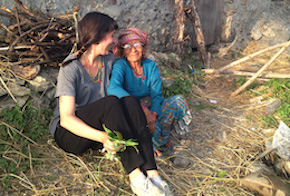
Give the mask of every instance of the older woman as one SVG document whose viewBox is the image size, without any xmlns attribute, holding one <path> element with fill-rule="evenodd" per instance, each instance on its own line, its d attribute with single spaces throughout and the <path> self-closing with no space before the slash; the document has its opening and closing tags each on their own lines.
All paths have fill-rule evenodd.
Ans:
<svg viewBox="0 0 290 196">
<path fill-rule="evenodd" d="M 169 138 L 172 129 L 181 134 L 188 132 L 188 126 L 191 121 L 191 116 L 185 98 L 181 95 L 170 97 L 164 100 L 162 97 L 161 85 L 162 81 L 155 62 L 146 58 L 146 49 L 148 42 L 148 37 L 146 33 L 139 29 L 135 28 L 129 28 L 122 32 L 118 37 L 118 42 L 115 46 L 113 51 L 116 57 L 120 57 L 114 64 L 110 81 L 107 91 L 109 95 L 114 95 L 120 98 L 128 96 L 133 96 L 139 99 L 147 120 L 147 122 L 152 136 L 152 140 L 155 152 L 155 156 L 162 156 L 161 150 L 170 148 L 173 146 L 173 142 Z"/>
<path fill-rule="evenodd" d="M 97 12 L 90 12 L 78 24 L 79 39 L 78 50 L 76 53 L 67 57 L 60 68 L 55 96 L 59 102 L 54 113 L 54 118 L 51 123 L 50 128 L 51 133 L 59 147 L 65 151 L 79 155 L 83 153 L 90 148 L 99 148 L 103 146 L 107 151 L 118 154 L 121 158 L 121 162 L 128 173 L 131 184 L 132 191 L 139 196 L 148 195 L 164 195 L 167 184 L 161 180 L 156 167 L 150 135 L 146 123 L 146 119 L 138 101 L 134 96 L 126 97 L 119 99 L 115 96 L 107 96 L 106 89 L 109 83 L 109 78 L 112 66 L 115 61 L 115 57 L 109 51 L 112 45 L 116 42 L 114 34 L 118 27 L 116 21 L 107 15 Z M 104 130 L 103 123 L 109 129 L 118 131 L 123 135 L 124 139 L 134 139 L 138 140 L 139 145 L 137 146 L 139 153 L 132 147 L 128 147 L 124 152 L 116 152 L 114 144 Z"/>
</svg>

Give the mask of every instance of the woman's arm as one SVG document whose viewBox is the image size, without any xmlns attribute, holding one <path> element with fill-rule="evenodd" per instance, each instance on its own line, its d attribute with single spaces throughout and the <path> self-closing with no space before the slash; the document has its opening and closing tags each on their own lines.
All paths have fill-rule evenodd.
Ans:
<svg viewBox="0 0 290 196">
<path fill-rule="evenodd" d="M 116 62 L 113 66 L 112 72 L 109 85 L 107 89 L 107 94 L 110 95 L 114 95 L 120 98 L 127 96 L 131 96 L 130 95 L 123 87 L 125 78 L 125 71 L 126 73 L 125 65 L 122 63 L 120 61 L 116 61 Z"/>
<path fill-rule="evenodd" d="M 161 88 L 162 80 L 159 74 L 156 64 L 153 61 L 154 65 L 152 67 L 150 79 L 150 90 L 151 104 L 151 108 L 150 106 L 151 111 L 157 113 L 155 114 L 159 115 L 161 111 L 161 107 L 163 102 L 162 92 Z"/>
<path fill-rule="evenodd" d="M 75 97 L 73 96 L 60 96 L 59 99 L 60 122 L 60 125 L 66 129 L 79 136 L 82 137 L 96 141 L 102 143 L 104 148 L 109 149 L 113 152 L 114 152 L 113 142 L 110 141 L 107 133 L 93 128 L 88 125 L 83 121 L 75 115 Z"/>
</svg>

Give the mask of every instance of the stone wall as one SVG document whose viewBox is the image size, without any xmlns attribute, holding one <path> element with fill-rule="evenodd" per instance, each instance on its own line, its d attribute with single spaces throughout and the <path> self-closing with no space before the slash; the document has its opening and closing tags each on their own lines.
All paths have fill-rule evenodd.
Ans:
<svg viewBox="0 0 290 196">
<path fill-rule="evenodd" d="M 149 49 L 152 49 L 163 52 L 172 50 L 172 40 L 174 29 L 174 0 L 115 0 L 22 0 L 23 4 L 32 9 L 39 9 L 52 14 L 57 14 L 71 11 L 76 5 L 80 8 L 79 12 L 81 16 L 85 15 L 88 11 L 98 11 L 106 13 L 118 21 L 119 26 L 124 29 L 125 28 L 134 26 L 142 29 L 149 34 Z M 255 25 L 256 21 L 262 13 L 269 10 L 271 0 L 197 0 L 198 8 L 207 45 L 220 42 L 231 42 L 237 34 L 239 37 L 239 42 L 243 43 L 250 38 L 251 27 Z M 12 9 L 16 3 L 12 0 L 0 0 L 0 6 L 4 6 Z M 188 35 L 192 38 L 193 30 L 190 22 L 187 19 L 185 37 Z M 187 42 L 185 46 L 194 47 L 195 41 Z M 185 0 L 188 4 L 191 0 Z"/>
<path fill-rule="evenodd" d="M 237 43 L 234 48 L 240 48 L 240 49 L 244 48 L 250 39 L 250 32 L 253 27 L 257 22 L 263 13 L 270 11 L 271 0 L 224 0 L 224 21 L 222 29 L 221 40 L 223 42 L 232 42 L 237 35 Z"/>
</svg>

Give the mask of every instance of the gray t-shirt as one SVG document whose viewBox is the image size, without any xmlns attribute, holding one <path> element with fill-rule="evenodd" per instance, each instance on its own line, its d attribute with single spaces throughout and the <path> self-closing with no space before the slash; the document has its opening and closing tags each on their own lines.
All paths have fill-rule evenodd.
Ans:
<svg viewBox="0 0 290 196">
<path fill-rule="evenodd" d="M 108 86 L 113 63 L 115 62 L 115 57 L 111 53 L 107 55 L 101 56 L 101 62 L 104 67 L 100 68 L 100 82 L 93 82 L 89 74 L 85 69 L 83 65 L 77 60 L 75 60 L 65 66 L 60 68 L 57 80 L 57 84 L 55 97 L 57 98 L 57 105 L 54 111 L 54 117 L 50 124 L 50 131 L 53 137 L 56 129 L 56 126 L 60 119 L 59 108 L 59 96 L 75 96 L 76 111 L 77 110 L 106 96 L 107 95 L 106 90 Z M 69 59 L 75 58 L 74 54 L 67 57 L 65 61 Z M 94 78 L 94 80 L 98 81 L 98 78 Z"/>
</svg>

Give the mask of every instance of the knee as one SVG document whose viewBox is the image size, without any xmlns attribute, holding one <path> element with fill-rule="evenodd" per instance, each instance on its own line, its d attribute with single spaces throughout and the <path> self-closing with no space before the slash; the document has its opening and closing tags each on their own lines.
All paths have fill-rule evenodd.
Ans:
<svg viewBox="0 0 290 196">
<path fill-rule="evenodd" d="M 117 96 L 111 95 L 106 97 L 107 102 L 114 103 L 119 102 L 119 98 Z"/>
<path fill-rule="evenodd" d="M 106 99 L 106 104 L 109 105 L 109 106 L 114 108 L 115 107 L 121 104 L 120 101 L 120 99 L 118 97 L 110 95 L 111 96 L 107 96 Z"/>
<path fill-rule="evenodd" d="M 176 100 L 180 100 L 185 101 L 185 99 L 184 95 L 180 94 L 178 95 L 176 95 L 175 98 Z"/>
<path fill-rule="evenodd" d="M 137 104 L 139 104 L 139 101 L 136 97 L 132 96 L 127 96 L 120 99 L 122 100 L 122 101 L 126 103 Z"/>
</svg>

